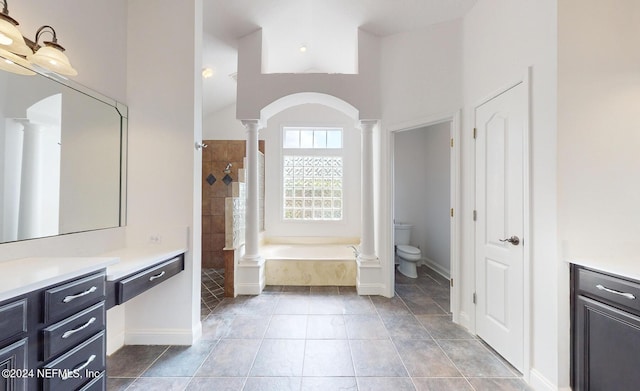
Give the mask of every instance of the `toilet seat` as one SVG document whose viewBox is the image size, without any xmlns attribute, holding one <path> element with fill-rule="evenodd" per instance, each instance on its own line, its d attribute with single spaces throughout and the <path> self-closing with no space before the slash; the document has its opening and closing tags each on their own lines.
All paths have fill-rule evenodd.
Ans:
<svg viewBox="0 0 640 391">
<path fill-rule="evenodd" d="M 415 262 L 419 261 L 421 258 L 421 250 L 415 247 L 407 245 L 398 245 L 396 253 L 402 259 L 406 261 Z"/>
<path fill-rule="evenodd" d="M 397 245 L 397 250 L 408 255 L 419 255 L 421 254 L 421 250 L 413 246 L 407 245 Z"/>
</svg>

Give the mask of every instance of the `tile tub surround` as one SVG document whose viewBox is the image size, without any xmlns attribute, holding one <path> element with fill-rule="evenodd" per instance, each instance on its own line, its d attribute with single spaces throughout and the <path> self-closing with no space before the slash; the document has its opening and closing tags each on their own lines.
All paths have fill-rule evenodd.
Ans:
<svg viewBox="0 0 640 391">
<path fill-rule="evenodd" d="M 350 244 L 342 243 L 303 244 L 297 243 L 276 243 L 262 245 L 260 249 L 261 255 L 266 259 L 265 276 L 267 285 L 316 286 L 356 286 L 357 266 L 353 249 L 349 248 Z"/>
<path fill-rule="evenodd" d="M 419 267 L 419 278 L 415 280 L 396 275 L 397 296 L 391 299 L 375 296 L 358 296 L 353 287 L 330 287 L 268 286 L 263 295 L 224 298 L 203 321 L 203 338 L 192 347 L 158 346 L 151 347 L 127 346 L 109 357 L 107 365 L 108 390 L 258 390 L 262 391 L 311 390 L 333 390 L 502 391 L 529 390 L 517 372 L 479 340 L 451 321 L 447 309 L 448 281 L 424 267 Z M 423 306 L 413 306 L 419 313 L 414 312 L 408 302 L 420 302 L 414 297 L 420 292 L 439 309 L 438 313 L 421 314 Z"/>
</svg>

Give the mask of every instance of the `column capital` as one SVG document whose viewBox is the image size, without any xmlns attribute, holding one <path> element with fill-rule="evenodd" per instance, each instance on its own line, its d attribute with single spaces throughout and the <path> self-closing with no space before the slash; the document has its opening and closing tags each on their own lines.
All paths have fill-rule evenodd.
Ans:
<svg viewBox="0 0 640 391">
<path fill-rule="evenodd" d="M 240 120 L 243 125 L 247 130 L 248 131 L 259 131 L 260 127 L 260 121 L 258 120 Z"/>
<path fill-rule="evenodd" d="M 373 128 L 378 122 L 378 120 L 360 120 L 359 122 L 361 130 L 364 131 L 368 132 L 372 132 Z"/>
</svg>

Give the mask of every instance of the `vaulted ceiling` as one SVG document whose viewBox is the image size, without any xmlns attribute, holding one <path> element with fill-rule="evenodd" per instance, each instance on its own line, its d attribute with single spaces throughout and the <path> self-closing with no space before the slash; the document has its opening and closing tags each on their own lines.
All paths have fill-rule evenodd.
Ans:
<svg viewBox="0 0 640 391">
<path fill-rule="evenodd" d="M 357 30 L 361 29 L 371 34 L 382 37 L 404 32 L 423 29 L 433 24 L 460 18 L 475 4 L 476 0 L 204 0 L 203 41 L 203 68 L 211 68 L 214 74 L 203 81 L 203 114 L 207 116 L 235 102 L 236 83 L 232 76 L 237 70 L 237 53 L 238 39 L 259 29 L 263 28 L 263 38 L 268 45 L 270 59 L 269 66 L 273 72 L 329 72 L 348 73 L 357 67 L 356 62 L 344 55 L 355 47 Z M 300 46 L 305 46 L 307 50 L 303 53 Z"/>
</svg>

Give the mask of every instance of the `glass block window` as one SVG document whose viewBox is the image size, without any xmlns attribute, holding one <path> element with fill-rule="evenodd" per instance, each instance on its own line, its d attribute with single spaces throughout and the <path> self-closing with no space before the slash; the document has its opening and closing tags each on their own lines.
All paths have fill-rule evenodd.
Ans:
<svg viewBox="0 0 640 391">
<path fill-rule="evenodd" d="M 283 137 L 283 216 L 284 220 L 297 221 L 337 221 L 343 219 L 343 178 L 342 129 L 336 128 L 284 128 Z"/>
</svg>

